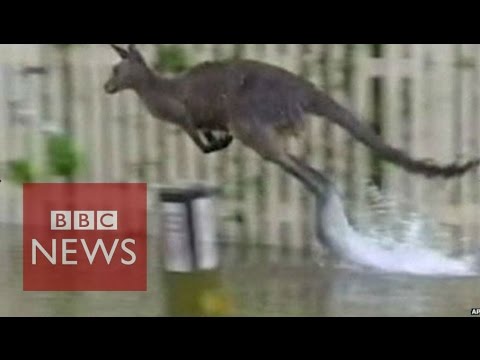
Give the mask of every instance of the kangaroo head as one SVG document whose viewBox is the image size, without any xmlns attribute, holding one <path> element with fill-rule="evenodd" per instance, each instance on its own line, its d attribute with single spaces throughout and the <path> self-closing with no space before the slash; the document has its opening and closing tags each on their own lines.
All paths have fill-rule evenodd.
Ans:
<svg viewBox="0 0 480 360">
<path fill-rule="evenodd" d="M 120 57 L 121 61 L 113 67 L 113 70 L 110 78 L 104 86 L 106 93 L 110 94 L 114 94 L 124 90 L 134 89 L 141 85 L 148 77 L 150 71 L 142 55 L 133 44 L 129 45 L 128 49 L 124 49 L 116 45 L 111 45 L 112 47 Z"/>
</svg>

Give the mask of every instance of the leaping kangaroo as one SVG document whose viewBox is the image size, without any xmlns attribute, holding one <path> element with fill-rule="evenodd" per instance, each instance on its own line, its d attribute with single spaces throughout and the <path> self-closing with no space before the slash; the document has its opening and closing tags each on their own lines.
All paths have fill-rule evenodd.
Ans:
<svg viewBox="0 0 480 360">
<path fill-rule="evenodd" d="M 304 130 L 307 115 L 315 115 L 327 118 L 346 130 L 353 137 L 376 152 L 382 159 L 395 164 L 410 172 L 421 174 L 427 177 L 440 177 L 449 178 L 459 176 L 480 165 L 480 158 L 462 164 L 455 163 L 443 166 L 411 158 L 404 152 L 388 145 L 367 125 L 361 122 L 355 115 L 308 81 L 281 68 L 252 60 L 236 60 L 200 64 L 184 74 L 174 78 L 167 78 L 153 71 L 147 64 L 144 58 L 133 44 L 126 49 L 112 44 L 122 61 L 115 65 L 111 77 L 105 85 L 105 91 L 110 95 L 126 90 L 134 90 L 154 117 L 173 123 L 183 128 L 201 150 L 206 153 L 226 149 L 235 138 L 256 152 L 267 161 L 273 162 L 298 179 L 312 191 L 318 194 L 318 181 L 301 161 L 287 152 L 286 141 L 290 136 L 297 136 Z M 217 137 L 212 133 L 217 130 L 224 132 L 225 136 Z"/>
</svg>

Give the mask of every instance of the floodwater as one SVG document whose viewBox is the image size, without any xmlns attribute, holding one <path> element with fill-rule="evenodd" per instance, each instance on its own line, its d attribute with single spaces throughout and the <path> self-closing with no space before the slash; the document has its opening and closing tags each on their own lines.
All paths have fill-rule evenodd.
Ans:
<svg viewBox="0 0 480 360">
<path fill-rule="evenodd" d="M 222 263 L 221 270 L 194 274 L 172 274 L 164 272 L 159 253 L 159 241 L 149 240 L 149 268 L 148 291 L 143 293 L 101 292 L 22 292 L 22 233 L 19 227 L 0 226 L 0 316 L 79 316 L 83 317 L 136 316 L 158 317 L 163 316 L 330 316 L 470 316 L 472 308 L 480 307 L 480 277 L 451 278 L 445 277 L 427 277 L 407 275 L 389 275 L 343 267 L 326 261 L 322 264 L 312 258 L 306 258 L 300 255 L 270 256 L 275 250 L 264 248 L 260 250 L 251 249 L 246 252 L 232 247 L 224 247 L 221 252 Z"/>
</svg>

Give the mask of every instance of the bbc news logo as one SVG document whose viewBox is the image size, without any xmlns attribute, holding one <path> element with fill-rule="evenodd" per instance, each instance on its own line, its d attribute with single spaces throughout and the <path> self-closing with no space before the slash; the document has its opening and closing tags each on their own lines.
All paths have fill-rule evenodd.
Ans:
<svg viewBox="0 0 480 360">
<path fill-rule="evenodd" d="M 147 223 L 146 196 L 146 184 L 29 184 L 24 186 L 24 291 L 147 291 L 146 255 L 147 248 L 146 227 Z"/>
<path fill-rule="evenodd" d="M 75 212 L 67 211 L 51 211 L 51 230 L 117 230 L 117 211 L 73 211 Z"/>
<path fill-rule="evenodd" d="M 117 230 L 117 211 L 51 211 L 51 230 L 80 230 L 85 231 L 108 230 Z M 88 243 L 85 239 L 79 240 L 91 266 L 96 259 L 98 251 L 100 248 L 106 262 L 110 266 L 114 254 L 120 242 L 119 238 L 115 240 L 110 250 L 107 250 L 107 247 L 103 239 L 98 239 L 93 247 L 91 252 Z M 52 239 L 51 248 L 51 255 L 42 245 L 38 240 L 32 238 L 32 264 L 37 265 L 37 255 L 39 251 L 43 254 L 48 261 L 53 265 L 57 264 L 56 248 L 57 239 Z M 76 249 L 69 249 L 70 245 L 78 243 L 78 239 L 62 239 L 61 248 L 61 265 L 78 265 L 78 260 L 68 260 L 67 254 L 78 254 Z M 124 239 L 121 243 L 121 249 L 130 256 L 130 260 L 121 258 L 122 264 L 130 266 L 135 264 L 136 260 L 136 255 L 134 251 L 126 246 L 130 244 L 133 246 L 137 243 L 135 239 Z M 72 218 L 74 219 L 72 227 Z"/>
</svg>

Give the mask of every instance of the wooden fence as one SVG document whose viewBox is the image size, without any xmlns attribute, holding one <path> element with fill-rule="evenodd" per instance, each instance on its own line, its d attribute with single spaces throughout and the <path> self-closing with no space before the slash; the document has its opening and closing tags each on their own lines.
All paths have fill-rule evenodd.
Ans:
<svg viewBox="0 0 480 360">
<path fill-rule="evenodd" d="M 205 157 L 179 129 L 151 118 L 133 95 L 127 93 L 112 97 L 104 95 L 103 86 L 117 58 L 106 45 L 76 45 L 65 48 L 52 45 L 0 45 L 0 175 L 0 222 L 18 222 L 21 218 L 21 189 L 8 181 L 6 163 L 28 157 L 40 170 L 44 161 L 45 137 L 48 129 L 63 129 L 73 134 L 77 144 L 85 156 L 85 166 L 74 181 L 102 182 L 145 181 L 151 184 L 171 184 L 187 181 L 206 181 L 223 187 L 226 195 L 221 201 L 222 237 L 226 241 L 274 245 L 279 249 L 298 248 L 309 249 L 312 238 L 313 203 L 311 197 L 297 182 L 237 143 L 225 152 Z M 204 44 L 200 45 L 183 45 L 192 63 L 241 56 L 278 65 L 308 78 L 376 127 L 388 143 L 406 150 L 415 158 L 430 158 L 444 163 L 480 155 L 479 124 L 480 100 L 480 45 L 389 45 L 349 44 L 225 45 Z M 460 226 L 462 237 L 478 240 L 478 206 L 480 199 L 479 173 L 475 172 L 455 181 L 426 180 L 389 165 L 376 163 L 369 150 L 351 139 L 343 130 L 322 119 L 313 118 L 303 139 L 289 146 L 315 167 L 329 170 L 345 192 L 353 216 L 361 212 L 367 201 L 365 182 L 371 180 L 380 185 L 385 193 L 400 199 L 413 209 L 428 213 L 439 221 Z M 150 60 L 154 60 L 156 45 L 139 45 Z"/>
</svg>

